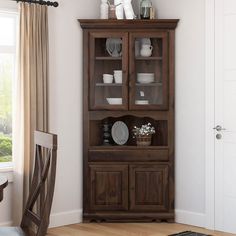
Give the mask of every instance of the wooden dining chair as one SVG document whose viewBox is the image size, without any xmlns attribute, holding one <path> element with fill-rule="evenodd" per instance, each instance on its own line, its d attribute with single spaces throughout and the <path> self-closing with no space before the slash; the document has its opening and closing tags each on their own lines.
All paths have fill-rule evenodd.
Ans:
<svg viewBox="0 0 236 236">
<path fill-rule="evenodd" d="M 41 132 L 36 130 L 34 134 L 35 149 L 35 153 L 34 168 L 30 190 L 28 198 L 20 227 L 0 227 L 0 236 L 45 236 L 48 228 L 51 208 L 52 204 L 55 182 L 56 167 L 57 155 L 57 135 Z"/>
</svg>

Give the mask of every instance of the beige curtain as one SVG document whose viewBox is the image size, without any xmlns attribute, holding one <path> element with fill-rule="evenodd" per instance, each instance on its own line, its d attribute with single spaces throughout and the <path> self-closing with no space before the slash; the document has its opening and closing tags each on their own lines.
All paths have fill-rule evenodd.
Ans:
<svg viewBox="0 0 236 236">
<path fill-rule="evenodd" d="M 23 203 L 24 206 L 28 196 L 33 166 L 34 152 L 34 143 L 33 134 L 34 130 L 48 131 L 48 107 L 47 103 L 48 71 L 48 17 L 47 6 L 43 6 L 38 4 L 20 3 L 20 17 L 19 40 L 19 75 L 17 83 L 16 100 L 16 119 L 14 123 L 16 128 L 15 137 L 15 154 L 17 158 L 23 159 L 23 163 L 19 164 L 19 160 L 17 166 L 19 174 L 22 167 Z M 20 217 L 22 212 L 19 211 L 19 214 L 15 214 L 15 222 L 19 223 Z M 16 180 L 14 184 L 18 184 Z"/>
</svg>

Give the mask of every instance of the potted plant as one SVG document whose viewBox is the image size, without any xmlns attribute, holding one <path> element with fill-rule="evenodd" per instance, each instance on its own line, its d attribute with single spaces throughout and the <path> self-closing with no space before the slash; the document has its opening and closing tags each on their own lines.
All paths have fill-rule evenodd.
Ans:
<svg viewBox="0 0 236 236">
<path fill-rule="evenodd" d="M 133 131 L 134 137 L 136 138 L 136 142 L 138 146 L 149 146 L 151 145 L 152 135 L 155 134 L 155 129 L 152 125 L 151 127 L 151 123 L 147 123 L 149 124 L 141 125 L 143 126 L 139 127 L 134 126 Z"/>
</svg>

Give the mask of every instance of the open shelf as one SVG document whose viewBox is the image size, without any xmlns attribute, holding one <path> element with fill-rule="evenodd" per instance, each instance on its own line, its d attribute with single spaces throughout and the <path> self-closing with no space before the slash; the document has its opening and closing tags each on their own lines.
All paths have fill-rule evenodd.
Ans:
<svg viewBox="0 0 236 236">
<path fill-rule="evenodd" d="M 143 87 L 148 87 L 152 86 L 150 87 L 155 86 L 162 86 L 162 83 L 161 83 L 155 82 L 157 83 L 145 83 L 147 84 L 143 83 L 136 83 L 136 86 Z"/>
<path fill-rule="evenodd" d="M 122 60 L 122 57 L 115 57 L 107 56 L 109 57 L 105 56 L 99 56 L 94 58 L 96 59 L 94 60 L 109 60 L 107 61 L 112 60 Z"/>
<path fill-rule="evenodd" d="M 113 83 L 96 83 L 96 86 L 101 87 L 119 87 L 123 86 L 123 84 Z"/>
<path fill-rule="evenodd" d="M 89 143 L 90 147 L 96 148 L 107 149 L 124 149 L 122 150 L 129 149 L 151 149 L 168 148 L 168 120 L 156 120 L 149 117 L 135 117 L 137 116 L 125 115 L 127 116 L 115 117 L 108 117 L 102 120 L 90 120 L 90 139 Z M 111 146 L 103 145 L 103 124 L 106 122 L 110 127 L 110 134 L 112 126 L 116 121 L 123 121 L 127 126 L 129 130 L 129 138 L 126 144 L 121 146 L 114 143 L 114 142 L 111 136 L 110 141 Z M 150 124 L 155 127 L 156 133 L 152 137 L 152 142 L 151 146 L 144 147 L 144 146 L 136 146 L 136 140 L 133 136 L 133 131 L 134 126 L 141 127 L 140 126 L 148 123 L 152 123 Z"/>
<path fill-rule="evenodd" d="M 139 60 L 161 60 L 164 58 L 160 57 L 153 57 L 155 56 L 151 57 L 145 57 L 139 56 L 134 59 Z"/>
<path fill-rule="evenodd" d="M 135 145 L 131 146 L 125 145 L 117 145 L 113 144 L 115 145 L 111 145 L 107 146 L 109 145 L 91 146 L 90 145 L 89 150 L 114 150 L 114 148 L 115 146 L 115 149 L 124 150 L 134 150 L 138 149 L 143 150 L 141 149 L 146 150 L 146 149 L 149 150 L 164 150 L 170 148 L 167 146 L 139 146 Z"/>
</svg>

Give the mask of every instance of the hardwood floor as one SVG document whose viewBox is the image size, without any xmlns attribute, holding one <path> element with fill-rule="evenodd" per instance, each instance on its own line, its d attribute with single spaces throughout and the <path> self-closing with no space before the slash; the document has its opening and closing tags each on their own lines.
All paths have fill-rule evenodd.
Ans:
<svg viewBox="0 0 236 236">
<path fill-rule="evenodd" d="M 170 234 L 176 233 L 188 230 L 212 235 L 217 236 L 232 236 L 236 234 L 228 234 L 220 232 L 216 232 L 207 230 L 200 228 L 186 225 L 178 224 L 174 224 L 160 223 L 162 224 L 154 223 L 107 223 L 103 223 L 99 224 L 95 223 L 86 224 L 82 223 L 80 224 L 73 225 L 51 229 L 50 229 L 47 236 L 166 236 Z"/>
</svg>

